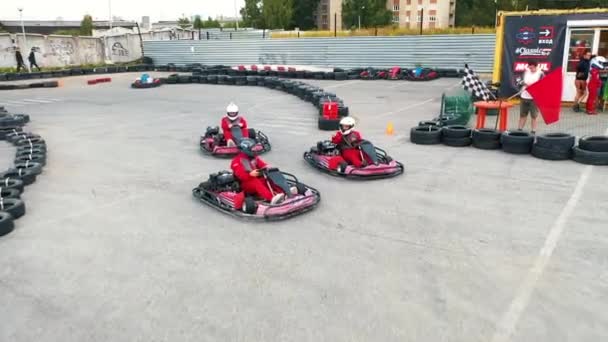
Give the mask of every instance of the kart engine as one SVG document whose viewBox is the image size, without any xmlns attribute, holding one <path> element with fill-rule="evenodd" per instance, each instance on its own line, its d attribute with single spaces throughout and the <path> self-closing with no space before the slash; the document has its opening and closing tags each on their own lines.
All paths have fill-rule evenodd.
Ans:
<svg viewBox="0 0 608 342">
<path fill-rule="evenodd" d="M 210 175 L 208 183 L 210 190 L 217 191 L 240 191 L 238 182 L 231 171 L 221 171 Z"/>
<path fill-rule="evenodd" d="M 337 155 L 340 153 L 337 147 L 337 145 L 329 141 L 322 141 L 317 143 L 317 149 L 319 153 L 319 154 L 326 155 Z"/>
</svg>

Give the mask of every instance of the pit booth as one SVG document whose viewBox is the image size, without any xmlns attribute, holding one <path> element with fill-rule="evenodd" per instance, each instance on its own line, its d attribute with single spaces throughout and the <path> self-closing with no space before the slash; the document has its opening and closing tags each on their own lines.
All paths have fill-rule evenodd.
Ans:
<svg viewBox="0 0 608 342">
<path fill-rule="evenodd" d="M 546 72 L 557 67 L 563 68 L 564 76 L 564 85 L 562 101 L 567 102 L 573 101 L 576 92 L 574 84 L 576 68 L 581 57 L 587 51 L 591 51 L 593 55 L 600 55 L 608 58 L 608 9 L 587 9 L 585 10 L 548 10 L 517 12 L 499 12 L 497 19 L 497 26 L 495 56 L 493 74 L 493 81 L 501 83 L 500 92 L 501 96 L 507 97 L 517 93 L 519 89 L 517 83 L 525 70 L 529 61 L 533 60 L 537 61 L 540 68 Z"/>
</svg>

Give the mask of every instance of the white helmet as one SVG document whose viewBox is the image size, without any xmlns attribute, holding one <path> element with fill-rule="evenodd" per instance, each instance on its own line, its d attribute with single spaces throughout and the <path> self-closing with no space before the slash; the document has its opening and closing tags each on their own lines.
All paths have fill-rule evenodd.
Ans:
<svg viewBox="0 0 608 342">
<path fill-rule="evenodd" d="M 229 119 L 233 121 L 237 119 L 238 118 L 239 110 L 238 106 L 235 103 L 231 102 L 227 107 L 226 109 L 227 113 L 226 115 Z"/>
<path fill-rule="evenodd" d="M 593 58 L 590 63 L 591 68 L 596 68 L 601 70 L 607 67 L 608 67 L 608 64 L 606 58 L 602 56 L 598 56 L 594 58 Z"/>
<path fill-rule="evenodd" d="M 355 125 L 355 120 L 351 117 L 345 117 L 340 120 L 339 126 L 340 124 L 340 131 L 342 135 L 347 135 L 351 133 Z M 345 129 L 344 126 L 348 126 Z"/>
</svg>

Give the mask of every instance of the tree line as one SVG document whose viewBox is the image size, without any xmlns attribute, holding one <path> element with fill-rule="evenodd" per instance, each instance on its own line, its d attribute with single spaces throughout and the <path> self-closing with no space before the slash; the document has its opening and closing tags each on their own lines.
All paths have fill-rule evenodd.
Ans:
<svg viewBox="0 0 608 342">
<path fill-rule="evenodd" d="M 595 8 L 606 7 L 608 4 L 608 0 L 495 0 L 458 0 L 456 4 L 456 26 L 494 26 L 495 22 L 495 15 L 496 11 L 517 11 L 547 9 L 564 9 L 587 8 Z"/>
</svg>

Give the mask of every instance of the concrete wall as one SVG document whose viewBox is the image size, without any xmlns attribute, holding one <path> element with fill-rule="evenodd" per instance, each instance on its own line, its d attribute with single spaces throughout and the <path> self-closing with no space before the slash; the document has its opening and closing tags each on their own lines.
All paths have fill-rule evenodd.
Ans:
<svg viewBox="0 0 608 342">
<path fill-rule="evenodd" d="M 37 62 L 42 67 L 61 67 L 74 65 L 95 64 L 103 63 L 108 55 L 108 45 L 110 60 L 117 63 L 129 62 L 141 58 L 142 54 L 139 36 L 134 34 L 121 35 L 107 38 L 107 47 L 105 38 L 63 36 L 53 35 L 47 36 L 27 33 L 25 41 L 22 35 L 0 34 L 0 68 L 16 67 L 15 47 L 20 47 L 25 62 L 29 65 L 27 59 L 31 48 L 35 48 Z M 166 35 L 168 40 L 170 35 L 167 31 Z"/>
</svg>

